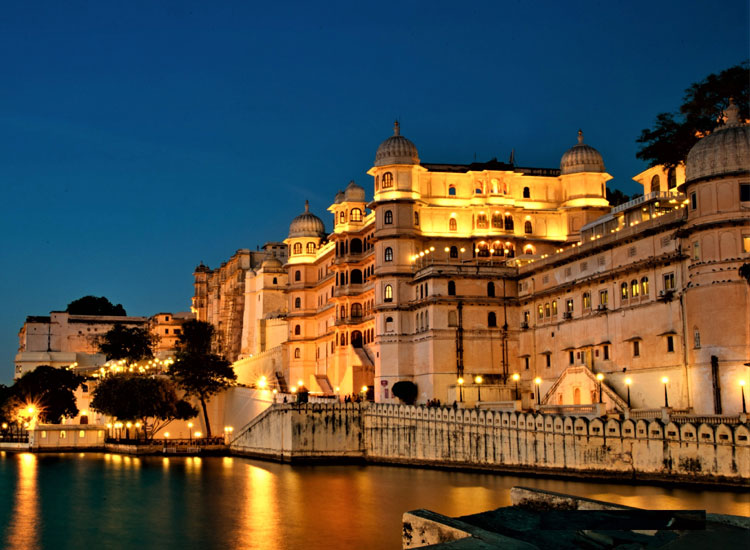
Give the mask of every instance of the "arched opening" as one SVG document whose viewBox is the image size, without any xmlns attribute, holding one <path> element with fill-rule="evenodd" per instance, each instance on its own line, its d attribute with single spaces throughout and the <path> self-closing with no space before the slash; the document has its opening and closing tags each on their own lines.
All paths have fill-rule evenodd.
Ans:
<svg viewBox="0 0 750 550">
<path fill-rule="evenodd" d="M 362 348 L 363 346 L 363 336 L 361 332 L 359 331 L 353 331 L 351 334 L 351 345 L 355 348 Z"/>
<path fill-rule="evenodd" d="M 276 278 L 275 276 L 272 280 L 272 284 L 274 285 L 278 284 L 277 276 Z"/>
<path fill-rule="evenodd" d="M 295 348 L 294 353 L 294 358 L 297 359 L 301 358 L 301 352 L 300 348 Z"/>
<path fill-rule="evenodd" d="M 497 327 L 497 321 L 495 312 L 489 312 L 488 315 L 488 327 Z"/>
<path fill-rule="evenodd" d="M 523 198 L 530 198 L 530 188 L 528 187 L 524 187 L 523 190 Z"/>
<path fill-rule="evenodd" d="M 650 191 L 653 193 L 654 192 L 660 192 L 660 180 L 659 175 L 654 175 L 651 180 L 651 187 Z"/>
<path fill-rule="evenodd" d="M 580 405 L 581 403 L 581 393 L 580 388 L 576 388 L 574 389 L 573 400 L 573 404 L 576 405 Z"/>
<path fill-rule="evenodd" d="M 385 332 L 389 332 L 393 331 L 393 318 L 391 317 L 387 317 L 385 321 Z"/>
<path fill-rule="evenodd" d="M 450 249 L 450 253 L 449 251 L 450 258 L 458 258 L 458 248 L 455 246 L 451 246 Z"/>
<path fill-rule="evenodd" d="M 359 303 L 353 303 L 351 306 L 351 317 L 354 318 L 361 318 L 363 315 L 363 309 L 361 304 Z"/>
<path fill-rule="evenodd" d="M 455 218 L 450 218 L 449 223 L 449 230 L 452 231 L 457 231 L 457 222 Z"/>
<path fill-rule="evenodd" d="M 384 261 L 388 262 L 393 261 L 393 251 L 391 247 L 386 247 L 384 251 Z"/>
<path fill-rule="evenodd" d="M 489 257 L 490 255 L 490 251 L 489 246 L 487 243 L 483 242 L 478 244 L 475 250 L 476 253 L 478 257 Z"/>
<path fill-rule="evenodd" d="M 293 247 L 293 254 L 301 254 L 302 252 L 302 244 L 298 242 L 299 243 L 295 243 Z"/>
<path fill-rule="evenodd" d="M 456 188 L 454 185 L 450 185 L 448 191 L 448 195 L 451 196 L 456 196 Z"/>
<path fill-rule="evenodd" d="M 490 297 L 495 297 L 495 286 L 493 282 L 488 282 L 487 285 L 487 296 Z"/>
<path fill-rule="evenodd" d="M 314 254 L 316 249 L 316 247 L 315 243 L 311 242 L 310 242 L 308 243 L 307 244 L 307 253 L 310 254 Z"/>
<path fill-rule="evenodd" d="M 344 223 L 346 222 L 346 215 L 344 211 L 341 211 L 339 215 L 339 222 L 343 224 Z"/>
<path fill-rule="evenodd" d="M 386 210 L 384 213 L 384 224 L 392 224 L 393 222 L 393 214 L 391 210 Z"/>
<path fill-rule="evenodd" d="M 524 228 L 525 233 L 527 234 L 531 234 L 532 232 L 532 225 L 531 221 L 525 221 Z"/>
<path fill-rule="evenodd" d="M 298 297 L 296 298 L 295 299 L 295 309 L 300 309 L 301 307 L 301 299 L 302 298 Z"/>
<path fill-rule="evenodd" d="M 355 269 L 351 271 L 350 278 L 350 284 L 362 284 L 363 282 L 363 278 L 362 271 L 358 269 Z"/>
<path fill-rule="evenodd" d="M 499 212 L 495 212 L 492 216 L 492 227 L 496 229 L 502 229 L 503 227 L 503 217 Z"/>
<path fill-rule="evenodd" d="M 298 336 L 301 335 L 301 327 L 300 325 L 296 325 L 294 330 L 294 334 Z"/>
<path fill-rule="evenodd" d="M 361 254 L 363 249 L 362 245 L 362 241 L 358 238 L 354 238 L 350 241 L 350 245 L 349 249 L 351 254 Z"/>
<path fill-rule="evenodd" d="M 295 281 L 301 281 L 301 272 L 300 270 L 296 270 L 294 275 Z"/>
<path fill-rule="evenodd" d="M 507 231 L 513 231 L 514 229 L 514 222 L 512 217 L 510 214 L 506 214 L 505 216 L 504 223 L 506 232 Z"/>
<path fill-rule="evenodd" d="M 387 302 L 392 302 L 393 300 L 393 290 L 391 285 L 386 285 L 384 288 L 384 301 Z"/>
<path fill-rule="evenodd" d="M 388 172 L 387 172 L 383 174 L 382 179 L 382 187 L 383 189 L 390 188 L 393 186 L 393 177 L 392 173 Z"/>
<path fill-rule="evenodd" d="M 361 209 L 357 208 L 355 208 L 351 210 L 350 215 L 350 221 L 354 222 L 358 222 L 362 221 L 362 213 Z"/>
</svg>

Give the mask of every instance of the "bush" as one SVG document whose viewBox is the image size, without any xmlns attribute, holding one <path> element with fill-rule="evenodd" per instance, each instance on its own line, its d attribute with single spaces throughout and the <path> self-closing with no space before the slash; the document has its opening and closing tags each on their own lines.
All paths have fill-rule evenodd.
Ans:
<svg viewBox="0 0 750 550">
<path fill-rule="evenodd" d="M 392 386 L 392 394 L 398 398 L 406 404 L 413 405 L 418 394 L 417 385 L 410 381 L 399 381 Z"/>
</svg>

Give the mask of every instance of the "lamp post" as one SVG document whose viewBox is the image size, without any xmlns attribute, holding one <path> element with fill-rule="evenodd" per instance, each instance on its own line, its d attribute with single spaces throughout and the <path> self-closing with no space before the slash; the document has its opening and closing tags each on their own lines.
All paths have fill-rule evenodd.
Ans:
<svg viewBox="0 0 750 550">
<path fill-rule="evenodd" d="M 664 376 L 665 377 L 662 377 L 661 381 L 664 385 L 664 396 L 665 402 L 664 406 L 665 408 L 669 408 L 668 398 L 667 385 L 669 381 L 668 377 Z"/>
<path fill-rule="evenodd" d="M 541 405 L 540 394 L 540 387 L 542 380 L 539 376 L 534 379 L 535 386 L 536 384 L 537 401 L 537 405 L 540 406 Z"/>
<path fill-rule="evenodd" d="M 598 403 L 602 404 L 602 382 L 605 376 L 601 373 L 596 374 L 596 378 L 598 382 L 599 398 Z"/>
<path fill-rule="evenodd" d="M 464 380 L 461 376 L 457 379 L 457 383 L 459 388 L 459 401 L 463 403 L 463 388 Z"/>
<path fill-rule="evenodd" d="M 192 422 L 188 422 L 187 427 L 188 425 L 189 433 L 189 441 L 191 445 L 192 443 L 192 430 L 193 424 Z"/>
<path fill-rule="evenodd" d="M 741 389 L 742 413 L 747 413 L 745 396 L 744 392 L 745 380 L 740 380 L 739 384 Z"/>
<path fill-rule="evenodd" d="M 517 373 L 512 374 L 512 378 L 515 383 L 515 400 L 519 400 L 518 386 L 518 382 L 521 376 Z"/>
<path fill-rule="evenodd" d="M 474 382 L 477 384 L 478 394 L 478 402 L 481 402 L 481 385 L 483 381 L 482 376 L 478 375 L 474 378 Z"/>
<path fill-rule="evenodd" d="M 631 408 L 630 389 L 630 387 L 632 383 L 632 379 L 628 377 L 628 378 L 625 379 L 625 383 L 627 388 L 627 405 L 629 409 Z"/>
</svg>

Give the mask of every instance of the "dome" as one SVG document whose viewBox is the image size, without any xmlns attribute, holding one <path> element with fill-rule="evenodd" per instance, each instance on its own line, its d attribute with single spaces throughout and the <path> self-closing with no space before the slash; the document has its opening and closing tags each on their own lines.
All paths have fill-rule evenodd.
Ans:
<svg viewBox="0 0 750 550">
<path fill-rule="evenodd" d="M 686 183 L 704 178 L 741 173 L 747 173 L 750 169 L 750 127 L 746 124 L 741 123 L 739 117 L 739 107 L 730 99 L 730 105 L 725 112 L 726 120 L 724 124 L 718 127 L 710 134 L 697 142 L 688 153 L 686 161 Z"/>
<path fill-rule="evenodd" d="M 326 235 L 323 221 L 315 215 L 309 212 L 309 202 L 305 200 L 305 211 L 293 219 L 290 225 L 289 232 L 289 237 L 325 237 Z"/>
<path fill-rule="evenodd" d="M 560 165 L 561 175 L 583 172 L 605 172 L 605 166 L 601 154 L 594 148 L 583 143 L 583 133 L 580 129 L 578 132 L 578 143 L 565 152 L 561 158 Z"/>
<path fill-rule="evenodd" d="M 282 267 L 282 262 L 275 257 L 271 257 L 264 260 L 261 264 L 261 269 L 265 270 L 270 269 L 277 269 Z"/>
<path fill-rule="evenodd" d="M 352 179 L 348 185 L 345 190 L 345 200 L 349 202 L 365 202 L 365 189 L 356 184 Z"/>
<path fill-rule="evenodd" d="M 392 164 L 419 164 L 419 159 L 416 146 L 408 139 L 400 135 L 400 126 L 397 120 L 394 124 L 394 135 L 390 137 L 381 143 L 376 152 L 374 166 L 382 166 Z"/>
<path fill-rule="evenodd" d="M 339 204 L 345 201 L 345 195 L 343 191 L 339 190 L 337 194 L 335 196 L 334 202 L 335 204 Z"/>
</svg>

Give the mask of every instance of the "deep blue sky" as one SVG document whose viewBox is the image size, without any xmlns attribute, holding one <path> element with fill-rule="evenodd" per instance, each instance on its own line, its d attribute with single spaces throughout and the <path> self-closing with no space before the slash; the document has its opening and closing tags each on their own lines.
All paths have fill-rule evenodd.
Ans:
<svg viewBox="0 0 750 550">
<path fill-rule="evenodd" d="M 748 58 L 748 10 L 746 1 L 458 2 L 261 2 L 180 2 L 4 2 L 0 19 L 0 222 L 2 273 L 0 283 L 0 382 L 10 382 L 19 329 L 28 314 L 44 314 L 86 294 L 105 295 L 135 316 L 189 309 L 193 269 L 200 260 L 214 267 L 238 249 L 285 238 L 289 220 L 301 211 L 305 197 L 330 226 L 326 209 L 336 191 L 354 179 L 372 191 L 367 172 L 379 143 L 391 134 L 393 120 L 400 117 L 403 134 L 415 142 L 424 162 L 466 162 L 507 157 L 513 147 L 519 165 L 555 167 L 582 127 L 588 143 L 601 150 L 613 185 L 634 193 L 631 177 L 646 167 L 635 158 L 635 139 L 660 111 L 676 109 L 688 84 Z"/>
</svg>

